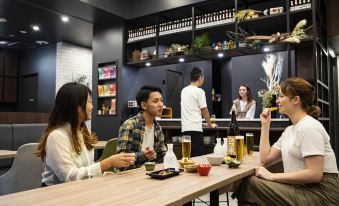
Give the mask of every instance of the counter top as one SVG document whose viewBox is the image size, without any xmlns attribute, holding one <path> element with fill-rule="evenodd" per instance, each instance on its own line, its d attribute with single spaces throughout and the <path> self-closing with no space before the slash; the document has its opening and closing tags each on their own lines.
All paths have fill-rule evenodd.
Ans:
<svg viewBox="0 0 339 206">
<path fill-rule="evenodd" d="M 181 118 L 160 118 L 162 119 L 157 119 L 158 122 L 171 121 L 175 122 L 176 121 L 181 121 Z M 237 119 L 237 122 L 260 122 L 260 118 L 256 118 L 254 119 Z M 290 120 L 287 118 L 281 119 L 277 118 L 275 119 L 271 119 L 272 122 L 287 122 Z M 227 121 L 228 123 L 231 119 L 229 118 L 216 118 L 216 121 L 219 122 Z M 203 121 L 205 121 L 204 118 Z"/>
</svg>

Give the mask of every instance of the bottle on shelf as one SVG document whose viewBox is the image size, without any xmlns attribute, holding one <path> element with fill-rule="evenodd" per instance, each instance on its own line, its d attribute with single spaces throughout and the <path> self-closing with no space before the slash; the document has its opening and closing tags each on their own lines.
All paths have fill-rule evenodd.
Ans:
<svg viewBox="0 0 339 206">
<path fill-rule="evenodd" d="M 238 125 L 236 119 L 236 113 L 235 115 L 236 109 L 234 105 L 233 104 L 232 110 L 231 121 L 229 127 L 227 136 L 227 140 L 228 156 L 233 157 L 231 158 L 236 158 L 237 150 L 236 140 L 236 136 L 239 136 L 240 133 Z"/>
</svg>

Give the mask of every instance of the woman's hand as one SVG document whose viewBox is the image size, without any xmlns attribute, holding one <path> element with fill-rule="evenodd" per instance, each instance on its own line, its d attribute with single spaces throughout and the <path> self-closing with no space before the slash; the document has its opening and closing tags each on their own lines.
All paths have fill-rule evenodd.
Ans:
<svg viewBox="0 0 339 206">
<path fill-rule="evenodd" d="M 271 119 L 271 112 L 269 108 L 265 108 L 262 112 L 260 116 L 262 126 L 263 125 L 265 125 L 270 123 Z"/>
<path fill-rule="evenodd" d="M 112 155 L 112 156 L 108 158 L 110 158 L 111 166 L 114 167 L 127 167 L 131 165 L 133 165 L 136 160 L 135 158 L 135 154 L 133 153 L 119 153 L 121 154 Z"/>
<path fill-rule="evenodd" d="M 261 166 L 257 167 L 255 170 L 255 174 L 256 176 L 266 180 L 273 181 L 274 181 L 274 174 L 268 171 L 265 167 Z"/>
</svg>

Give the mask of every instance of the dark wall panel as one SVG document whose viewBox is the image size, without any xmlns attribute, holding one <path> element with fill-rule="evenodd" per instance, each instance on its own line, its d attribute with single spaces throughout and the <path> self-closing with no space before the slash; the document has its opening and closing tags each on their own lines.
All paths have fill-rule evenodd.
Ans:
<svg viewBox="0 0 339 206">
<path fill-rule="evenodd" d="M 96 24 L 94 27 L 93 51 L 93 88 L 93 101 L 92 124 L 92 131 L 95 132 L 100 140 L 107 140 L 116 136 L 117 138 L 119 126 L 120 128 L 122 105 L 121 97 L 125 92 L 122 83 L 123 78 L 122 75 L 123 50 L 124 46 L 124 28 L 124 20 L 113 16 L 108 23 L 104 25 L 100 25 Z M 98 116 L 97 113 L 97 86 L 98 72 L 97 67 L 99 63 L 105 63 L 110 62 L 118 60 L 118 69 L 117 74 L 118 78 L 117 83 L 117 116 Z"/>
<path fill-rule="evenodd" d="M 205 76 L 205 81 L 201 88 L 206 92 L 206 97 L 209 110 L 211 111 L 212 107 L 211 108 L 212 100 L 211 94 L 212 86 L 212 65 L 211 61 L 198 61 L 200 62 L 195 62 L 169 65 L 138 69 L 124 68 L 123 72 L 123 76 L 124 80 L 123 85 L 125 93 L 124 99 L 121 100 L 124 102 L 123 108 L 127 107 L 127 100 L 135 100 L 136 92 L 144 85 L 154 85 L 160 87 L 163 91 L 163 97 L 166 97 L 166 93 L 172 91 L 166 91 L 166 87 L 162 85 L 164 80 L 166 84 L 166 71 L 168 70 L 177 71 L 182 73 L 183 81 L 183 88 L 190 84 L 190 79 L 189 75 L 191 69 L 195 66 L 203 68 Z M 164 98 L 164 105 L 171 107 L 171 103 Z M 177 116 L 173 118 L 180 118 L 180 116 Z"/>
<path fill-rule="evenodd" d="M 37 111 L 34 112 L 50 112 L 53 106 L 55 97 L 56 73 L 56 45 L 52 45 L 45 47 L 27 51 L 22 53 L 20 65 L 20 77 L 25 75 L 38 74 L 38 88 Z M 19 103 L 19 107 L 18 111 L 25 112 L 25 106 Z M 22 90 L 19 79 L 19 96 L 22 92 Z"/>
<path fill-rule="evenodd" d="M 236 57 L 232 58 L 232 66 L 231 70 L 232 76 L 232 100 L 236 99 L 238 95 L 238 89 L 241 84 L 246 84 L 250 86 L 253 98 L 257 103 L 255 118 L 259 118 L 261 111 L 262 111 L 261 107 L 261 98 L 258 97 L 258 91 L 262 89 L 267 89 L 266 84 L 259 78 L 265 78 L 265 73 L 263 69 L 261 64 L 265 59 L 265 54 L 258 54 L 256 55 L 252 55 Z M 281 77 L 281 81 L 285 80 L 288 76 L 288 59 L 287 52 L 284 52 L 284 58 L 283 71 Z M 292 55 L 292 70 L 294 70 L 294 51 Z M 229 112 L 231 108 L 228 108 Z"/>
</svg>

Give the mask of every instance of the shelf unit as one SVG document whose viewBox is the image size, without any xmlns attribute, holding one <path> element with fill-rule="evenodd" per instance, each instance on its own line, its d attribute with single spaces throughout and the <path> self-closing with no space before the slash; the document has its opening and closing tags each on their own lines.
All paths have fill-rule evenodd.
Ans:
<svg viewBox="0 0 339 206">
<path fill-rule="evenodd" d="M 142 68 L 152 66 L 160 66 L 170 64 L 178 64 L 180 58 L 184 58 L 184 62 L 189 62 L 218 59 L 218 54 L 229 58 L 239 56 L 264 53 L 262 47 L 270 47 L 270 52 L 291 50 L 297 47 L 286 44 L 267 44 L 258 49 L 254 49 L 247 46 L 243 48 L 239 47 L 239 42 L 236 42 L 236 49 L 216 50 L 212 49 L 196 52 L 190 52 L 189 54 L 166 57 L 164 56 L 165 48 L 169 47 L 171 43 L 176 43 L 186 45 L 192 45 L 196 36 L 200 35 L 207 32 L 212 42 L 216 42 L 230 39 L 226 37 L 226 31 L 238 32 L 240 28 L 250 31 L 254 31 L 257 35 L 270 35 L 278 32 L 282 33 L 291 31 L 297 22 L 293 24 L 290 20 L 294 15 L 297 18 L 311 16 L 314 9 L 309 6 L 310 2 L 306 5 L 292 7 L 294 11 L 290 11 L 290 1 L 286 0 L 271 0 L 267 1 L 249 0 L 219 1 L 200 3 L 163 12 L 158 14 L 131 20 L 127 22 L 127 34 L 131 31 L 137 28 L 146 28 L 155 25 L 155 33 L 140 36 L 137 41 L 127 35 L 126 57 L 126 66 L 138 68 Z M 253 19 L 249 19 L 239 22 L 235 21 L 234 16 L 227 16 L 223 17 L 223 14 L 218 12 L 231 11 L 236 11 L 244 9 L 253 9 L 260 10 L 272 8 L 273 7 L 284 7 L 284 12 L 265 16 L 263 16 Z M 135 48 L 141 51 L 143 48 L 149 50 L 151 58 L 142 60 L 132 59 L 131 55 Z M 166 23 L 180 21 L 181 19 L 185 20 L 189 19 L 189 23 L 179 24 L 184 27 L 170 29 L 164 32 L 162 28 Z M 204 22 L 198 21 L 202 16 L 205 19 L 211 19 L 214 21 Z M 303 41 L 297 46 L 307 44 L 307 41 Z M 311 17 L 309 22 L 309 26 L 313 22 Z"/>
<path fill-rule="evenodd" d="M 133 42 L 127 42 L 126 49 L 126 66 L 130 67 L 141 68 L 147 67 L 146 62 L 150 66 L 159 66 L 171 64 L 178 64 L 180 58 L 184 58 L 186 62 L 190 62 L 206 60 L 214 60 L 219 59 L 217 54 L 222 53 L 225 58 L 264 53 L 263 47 L 270 47 L 270 52 L 283 51 L 287 51 L 288 57 L 288 76 L 300 76 L 308 80 L 314 85 L 316 94 L 315 104 L 321 108 L 322 113 L 319 119 L 332 137 L 335 128 L 331 128 L 330 123 L 334 116 L 332 118 L 333 108 L 333 101 L 330 97 L 332 88 L 330 75 L 332 74 L 330 64 L 330 57 L 327 46 L 326 15 L 326 0 L 303 0 L 304 5 L 294 5 L 301 1 L 279 0 L 240 0 L 228 1 L 216 0 L 214 1 L 203 2 L 162 12 L 157 14 L 130 20 L 127 23 L 127 30 L 134 28 L 156 25 L 155 33 L 154 37 L 149 38 Z M 313 24 L 312 28 L 307 30 L 307 34 L 313 35 L 310 39 L 304 40 L 299 44 L 267 44 L 260 48 L 254 49 L 248 47 L 240 48 L 237 41 L 235 49 L 221 50 L 206 50 L 183 55 L 173 56 L 165 58 L 164 55 L 165 48 L 170 46 L 171 43 L 175 43 L 192 45 L 196 36 L 207 32 L 211 42 L 223 41 L 226 37 L 225 31 L 232 31 L 237 33 L 241 28 L 249 32 L 253 31 L 258 35 L 270 35 L 278 32 L 283 33 L 292 31 L 297 23 L 303 19 L 307 19 L 307 23 L 306 28 Z M 236 12 L 245 9 L 253 9 L 262 11 L 274 7 L 283 7 L 283 12 L 281 13 L 246 20 L 238 22 L 230 18 L 226 21 L 225 19 L 218 20 L 207 23 L 197 25 L 197 21 L 200 17 L 211 14 L 226 10 L 234 10 Z M 181 19 L 190 19 L 189 26 L 192 26 L 192 30 L 185 30 L 176 29 L 163 36 L 160 32 L 160 26 L 167 22 L 173 22 Z M 134 48 L 140 50 L 143 48 L 151 48 L 153 55 L 151 59 L 140 61 L 132 61 L 130 55 Z M 295 68 L 292 68 L 292 54 L 295 54 Z"/>
<path fill-rule="evenodd" d="M 118 63 L 117 60 L 111 62 L 99 63 L 97 67 L 98 71 L 98 87 L 97 108 L 98 108 L 97 115 L 102 116 L 107 116 L 116 115 L 117 111 L 116 104 L 118 87 L 117 83 L 118 83 L 117 79 L 118 75 L 117 71 L 118 71 L 117 67 Z"/>
</svg>

